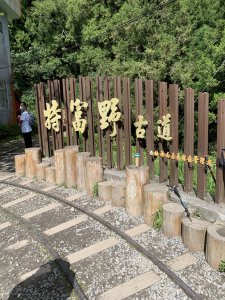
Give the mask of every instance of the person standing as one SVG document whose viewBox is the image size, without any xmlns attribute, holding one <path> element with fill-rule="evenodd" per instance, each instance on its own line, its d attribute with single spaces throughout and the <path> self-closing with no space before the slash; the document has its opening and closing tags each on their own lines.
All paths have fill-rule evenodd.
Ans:
<svg viewBox="0 0 225 300">
<path fill-rule="evenodd" d="M 32 135 L 31 137 L 32 132 L 32 128 L 29 122 L 30 116 L 30 115 L 27 110 L 27 106 L 25 102 L 21 102 L 20 107 L 21 114 L 19 122 L 20 122 L 21 129 L 25 144 L 25 148 L 31 148 L 32 146 Z"/>
</svg>

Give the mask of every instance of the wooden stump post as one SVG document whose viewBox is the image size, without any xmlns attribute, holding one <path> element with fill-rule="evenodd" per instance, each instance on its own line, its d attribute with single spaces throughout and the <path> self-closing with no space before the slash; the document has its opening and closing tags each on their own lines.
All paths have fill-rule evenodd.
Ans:
<svg viewBox="0 0 225 300">
<path fill-rule="evenodd" d="M 41 161 L 41 149 L 39 148 L 26 148 L 25 151 L 25 174 L 27 177 L 32 179 L 33 178 L 36 176 L 36 165 L 40 163 Z"/>
<path fill-rule="evenodd" d="M 206 253 L 206 259 L 207 261 L 211 267 L 218 270 L 220 264 L 222 260 L 225 261 L 225 227 L 224 225 L 215 223 L 215 224 L 210 225 L 207 230 L 207 234 Z"/>
<path fill-rule="evenodd" d="M 125 207 L 125 202 L 126 186 L 125 181 L 112 181 L 111 190 L 111 196 L 112 206 L 119 207 Z"/>
<path fill-rule="evenodd" d="M 100 157 L 91 157 L 86 159 L 86 182 L 87 192 L 92 195 L 93 195 L 93 189 L 95 185 L 99 182 L 103 181 L 103 171 L 102 158 Z"/>
<path fill-rule="evenodd" d="M 144 187 L 144 219 L 146 224 L 151 225 L 152 223 L 152 218 L 153 216 L 157 211 L 160 205 L 162 205 L 167 202 L 169 201 L 168 196 L 168 187 L 165 186 L 161 184 L 157 184 L 153 183 L 154 184 L 149 184 Z"/>
<path fill-rule="evenodd" d="M 51 166 L 49 168 L 48 166 L 45 170 L 46 176 L 46 181 L 51 184 L 55 184 L 56 180 L 56 174 L 55 167 Z"/>
<path fill-rule="evenodd" d="M 25 175 L 25 154 L 21 154 L 23 155 L 16 155 L 15 158 L 15 164 L 16 176 L 21 177 Z"/>
<path fill-rule="evenodd" d="M 65 183 L 65 166 L 64 155 L 64 151 L 63 149 L 59 149 L 54 151 L 55 164 L 56 176 L 56 183 L 57 185 L 61 185 Z"/>
<path fill-rule="evenodd" d="M 98 196 L 100 200 L 105 201 L 111 201 L 111 186 L 112 182 L 110 181 L 103 181 L 98 183 Z"/>
<path fill-rule="evenodd" d="M 77 181 L 76 178 L 77 178 L 76 171 L 76 154 L 78 153 L 79 149 L 79 147 L 77 146 L 68 146 L 64 148 L 65 167 L 64 165 L 65 171 L 65 182 L 67 186 L 67 187 L 71 187 L 76 186 Z"/>
<path fill-rule="evenodd" d="M 79 152 L 81 153 L 77 153 L 76 169 L 77 177 L 77 187 L 78 191 L 84 192 L 87 191 L 86 182 L 86 159 L 90 157 L 90 152 Z"/>
<path fill-rule="evenodd" d="M 180 204 L 174 203 L 165 203 L 163 206 L 163 232 L 165 236 L 169 237 L 173 237 L 180 236 L 181 234 L 181 221 L 184 216 L 184 209 Z"/>
<path fill-rule="evenodd" d="M 36 176 L 37 180 L 46 180 L 46 168 L 50 167 L 50 163 L 46 162 L 41 162 L 43 163 L 37 164 L 36 169 Z"/>
<path fill-rule="evenodd" d="M 144 166 L 137 167 L 132 165 L 126 167 L 126 209 L 129 215 L 139 216 L 143 214 L 144 192 L 144 186 L 149 183 L 149 167 L 145 166 Z"/>
<path fill-rule="evenodd" d="M 206 231 L 210 223 L 206 221 L 200 220 L 196 218 L 192 218 L 192 222 L 186 217 L 182 219 L 182 241 L 188 250 L 198 252 L 203 252 L 205 248 L 205 245 Z"/>
</svg>

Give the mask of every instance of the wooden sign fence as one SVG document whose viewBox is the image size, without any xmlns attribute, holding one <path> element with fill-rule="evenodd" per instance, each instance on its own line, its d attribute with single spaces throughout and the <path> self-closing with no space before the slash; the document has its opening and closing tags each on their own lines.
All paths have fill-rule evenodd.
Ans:
<svg viewBox="0 0 225 300">
<path fill-rule="evenodd" d="M 155 175 L 155 158 L 157 149 L 159 158 L 159 182 L 165 182 L 169 179 L 170 186 L 178 185 L 178 159 L 174 159 L 174 155 L 182 151 L 179 147 L 179 112 L 178 85 L 159 82 L 157 91 L 152 80 L 135 79 L 134 84 L 127 78 L 114 77 L 113 79 L 106 76 L 93 79 L 89 77 L 83 77 L 49 81 L 45 83 L 36 84 L 35 89 L 38 118 L 39 140 L 42 151 L 45 156 L 52 156 L 54 150 L 62 148 L 66 145 L 80 145 L 82 150 L 90 152 L 93 156 L 98 155 L 103 157 L 103 163 L 109 168 L 123 169 L 133 163 L 132 151 L 134 147 L 139 154 L 141 163 L 146 162 L 149 167 L 151 180 Z M 208 119 L 209 97 L 208 93 L 199 93 L 198 98 L 198 143 L 196 156 L 194 152 L 194 117 L 195 93 L 193 89 L 187 88 L 184 92 L 184 147 L 183 151 L 185 155 L 184 164 L 184 191 L 193 192 L 193 179 L 194 157 L 198 157 L 197 170 L 197 196 L 203 200 L 207 195 L 207 162 L 200 159 L 208 156 Z M 221 100 L 218 105 L 217 140 L 216 195 L 216 202 L 225 204 L 224 173 L 224 168 L 219 165 L 222 150 L 225 146 L 225 100 Z M 112 123 L 107 129 L 101 130 L 101 116 L 98 109 L 98 104 L 113 98 L 119 99 L 118 110 L 121 114 L 120 120 L 115 123 L 117 133 L 115 137 L 111 137 L 113 130 Z M 70 110 L 71 100 L 77 99 L 88 104 L 87 109 L 82 117 L 86 120 L 87 127 L 83 134 L 74 130 L 74 112 Z M 62 109 L 62 119 L 58 119 L 59 130 L 49 129 L 45 127 L 46 119 L 44 112 L 53 99 L 57 101 L 59 109 Z M 171 142 L 164 139 L 156 139 L 154 132 L 156 121 L 163 118 L 168 112 L 171 116 L 170 128 Z M 134 124 L 141 114 L 148 123 L 144 140 L 136 137 Z M 154 110 L 158 106 L 158 116 L 154 116 Z"/>
</svg>

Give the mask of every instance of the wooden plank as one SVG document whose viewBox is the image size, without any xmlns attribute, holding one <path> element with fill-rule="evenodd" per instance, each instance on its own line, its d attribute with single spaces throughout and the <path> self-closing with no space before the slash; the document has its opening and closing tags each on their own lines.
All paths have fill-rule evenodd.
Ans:
<svg viewBox="0 0 225 300">
<path fill-rule="evenodd" d="M 110 135 L 111 131 L 110 128 L 111 126 L 106 129 L 106 141 L 107 159 L 107 168 L 109 169 L 113 167 L 113 164 L 112 159 L 113 161 L 112 152 L 112 141 Z M 111 99 L 110 92 L 110 81 L 108 77 L 106 76 L 105 76 L 103 84 L 104 84 L 104 100 L 109 100 Z"/>
<path fill-rule="evenodd" d="M 66 96 L 64 104 L 65 104 L 65 113 L 67 117 L 67 127 L 66 125 L 67 131 L 67 145 L 73 145 L 73 133 L 72 118 L 72 114 L 70 110 L 70 101 L 73 100 L 75 101 L 75 99 L 71 97 L 70 92 L 70 84 L 73 79 L 74 78 L 69 78 L 71 79 L 66 79 Z M 73 85 L 72 88 L 73 90 Z"/>
<path fill-rule="evenodd" d="M 170 154 L 174 153 L 176 156 L 179 151 L 179 132 L 178 128 L 179 114 L 178 92 L 178 85 L 176 84 L 170 84 L 169 87 L 169 101 L 171 120 L 171 132 L 172 140 L 170 146 Z M 170 170 L 169 183 L 171 187 L 179 185 L 178 184 L 178 162 L 175 160 L 170 159 Z"/>
<path fill-rule="evenodd" d="M 198 103 L 198 156 L 200 157 L 204 157 L 208 155 L 208 120 L 209 98 L 209 94 L 207 93 L 201 93 L 199 94 Z M 198 169 L 197 174 L 198 172 L 197 181 L 197 196 L 201 199 L 206 199 L 207 193 L 207 170 L 204 165 L 198 164 Z"/>
<path fill-rule="evenodd" d="M 167 114 L 167 83 L 165 82 L 159 82 L 159 117 L 160 119 Z M 168 178 L 168 172 L 167 159 L 162 157 L 159 157 L 160 171 L 160 173 L 159 178 L 160 182 L 165 182 Z M 166 153 L 168 149 L 167 144 L 168 143 L 164 140 L 160 139 L 159 142 L 159 149 L 160 151 L 164 151 Z"/>
<path fill-rule="evenodd" d="M 154 157 L 149 155 L 149 151 L 154 151 L 154 99 L 153 97 L 154 93 L 153 80 L 146 80 L 145 83 L 146 106 L 146 120 L 148 121 L 148 125 L 146 129 L 146 137 L 147 157 L 147 163 L 149 167 L 150 175 L 150 179 L 153 179 L 155 174 L 154 169 Z"/>
<path fill-rule="evenodd" d="M 123 168 L 123 132 L 121 119 L 118 123 L 117 121 L 117 132 L 116 141 L 117 159 L 117 169 L 120 170 Z M 120 111 L 122 111 L 122 102 L 121 83 L 121 78 L 119 77 L 114 77 L 114 97 L 120 100 L 120 101 L 118 106 Z"/>
<path fill-rule="evenodd" d="M 85 81 L 85 77 L 80 76 L 79 79 L 79 83 L 80 99 L 82 101 L 86 101 L 87 98 L 86 97 Z M 88 142 L 87 144 L 88 134 L 86 129 L 83 135 L 82 134 L 83 146 L 83 150 L 84 152 L 89 151 L 88 148 Z M 87 115 L 82 116 L 87 120 Z"/>
<path fill-rule="evenodd" d="M 145 289 L 149 288 L 153 285 L 157 283 L 161 280 L 160 276 L 158 275 L 153 271 L 149 271 L 147 272 L 142 274 L 135 277 L 112 288 L 101 294 L 97 295 L 96 299 L 99 300 L 121 300 L 126 298 L 139 299 L 135 295 Z"/>
<path fill-rule="evenodd" d="M 102 157 L 103 161 L 103 164 L 105 164 L 105 160 L 104 143 L 104 133 L 102 129 L 101 131 L 100 124 L 100 120 L 101 118 L 98 109 L 98 102 L 104 101 L 103 100 L 103 93 L 102 78 L 98 76 L 96 78 L 96 91 L 97 109 L 97 122 L 98 138 L 99 156 Z"/>
<path fill-rule="evenodd" d="M 49 130 L 45 127 L 45 122 L 44 111 L 46 108 L 46 99 L 45 88 L 43 83 L 40 83 L 39 86 L 40 103 L 41 115 L 42 129 L 43 143 L 43 147 L 44 153 L 43 153 L 46 157 L 50 157 L 51 155 L 51 151 L 49 138 L 50 138 L 49 134 Z"/>
<path fill-rule="evenodd" d="M 62 120 L 63 119 L 59 120 L 59 132 L 56 132 L 56 145 L 57 149 L 62 149 L 64 147 L 63 132 Z M 54 80 L 54 87 L 56 98 L 58 102 L 58 108 L 62 109 L 61 93 L 60 82 L 59 80 Z M 61 114 L 62 116 L 62 113 Z"/>
<path fill-rule="evenodd" d="M 43 152 L 43 144 L 42 129 L 42 125 L 43 125 L 41 121 L 41 113 L 42 113 L 40 109 L 40 100 L 39 96 L 38 86 L 36 83 L 34 86 L 34 89 L 36 101 L 37 118 L 38 130 L 39 144 L 41 148 L 42 154 Z"/>
<path fill-rule="evenodd" d="M 127 166 L 131 164 L 132 164 L 132 159 L 131 136 L 131 118 L 130 95 L 130 79 L 128 78 L 123 78 L 123 94 L 124 114 L 124 125 L 125 145 L 125 165 Z"/>
<path fill-rule="evenodd" d="M 191 266 L 197 262 L 198 260 L 197 258 L 189 253 L 186 253 L 182 255 L 171 260 L 167 262 L 167 264 L 172 270 L 177 272 L 178 271 L 182 270 L 190 266 Z"/>
<path fill-rule="evenodd" d="M 225 136 L 224 132 L 225 124 L 225 99 L 218 101 L 218 106 L 217 127 L 217 157 L 216 178 L 216 203 L 220 204 L 221 203 L 225 203 L 225 169 L 221 167 L 220 168 L 219 161 L 221 157 L 221 153 L 222 149 L 225 149 Z"/>
<path fill-rule="evenodd" d="M 70 134 L 69 121 L 68 116 L 69 112 L 68 99 L 67 101 L 68 97 L 68 79 L 62 79 L 63 94 L 64 110 L 65 120 L 66 131 L 67 143 L 68 147 L 70 144 Z"/>
<path fill-rule="evenodd" d="M 48 102 L 51 106 L 51 101 L 54 99 L 56 99 L 56 95 L 55 94 L 53 81 L 49 81 L 47 82 L 48 84 L 48 96 L 49 94 L 48 100 L 49 100 Z M 50 133 L 51 131 L 52 141 L 53 151 L 56 150 L 56 134 L 54 130 L 52 128 L 50 132 L 49 130 L 49 139 L 50 137 Z"/>
<path fill-rule="evenodd" d="M 90 77 L 86 77 L 86 98 L 87 96 L 86 100 L 88 104 L 87 116 L 88 128 L 88 135 L 89 151 L 90 151 L 92 156 L 95 156 L 95 141 L 94 122 L 94 112 L 93 108 L 92 91 L 92 86 L 91 82 Z"/>
<path fill-rule="evenodd" d="M 72 142 L 73 145 L 79 145 L 79 133 L 74 130 L 72 123 L 74 119 L 74 117 L 73 113 L 70 112 L 70 117 L 71 129 L 71 133 L 73 137 Z M 70 100 L 74 100 L 75 102 L 76 98 L 76 82 L 75 78 L 71 78 L 69 79 L 70 91 Z"/>
<path fill-rule="evenodd" d="M 142 115 L 143 113 L 143 94 L 142 83 L 142 79 L 137 79 L 136 77 L 135 82 L 135 95 L 136 113 L 136 121 L 138 121 L 138 115 Z M 144 150 L 143 152 L 144 144 L 144 139 L 140 139 L 136 138 L 136 152 L 139 153 L 140 153 L 140 165 L 142 165 L 144 160 Z"/>
<path fill-rule="evenodd" d="M 184 110 L 184 153 L 186 156 L 190 156 L 189 155 L 193 157 L 194 153 L 194 90 L 190 88 L 186 88 L 188 89 L 185 89 Z M 193 164 L 191 164 L 186 161 L 184 164 L 184 191 L 187 192 L 192 192 L 193 190 Z"/>
</svg>

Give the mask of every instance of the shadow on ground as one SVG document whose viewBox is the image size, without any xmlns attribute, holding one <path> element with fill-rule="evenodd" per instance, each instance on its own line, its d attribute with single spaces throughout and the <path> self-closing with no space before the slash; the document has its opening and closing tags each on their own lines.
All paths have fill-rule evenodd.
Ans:
<svg viewBox="0 0 225 300">
<path fill-rule="evenodd" d="M 3 172 L 15 172 L 15 169 L 14 156 L 19 154 L 23 154 L 25 150 L 24 146 L 24 142 L 22 137 L 21 135 L 21 139 L 9 142 L 4 142 L 6 143 L 0 142 L 0 171 Z M 33 146 L 36 147 L 39 145 L 38 140 L 36 136 L 35 136 L 31 139 L 33 139 Z"/>
<path fill-rule="evenodd" d="M 66 279 L 63 274 L 59 265 L 65 268 L 70 269 L 70 265 L 69 263 L 61 259 L 57 259 L 41 266 L 37 271 L 37 272 L 16 286 L 12 291 L 9 296 L 8 300 L 14 300 L 18 299 L 23 300 L 51 300 L 49 299 L 60 300 L 69 299 L 73 290 L 71 286 Z M 72 273 L 74 279 L 75 275 L 71 270 Z"/>
</svg>

